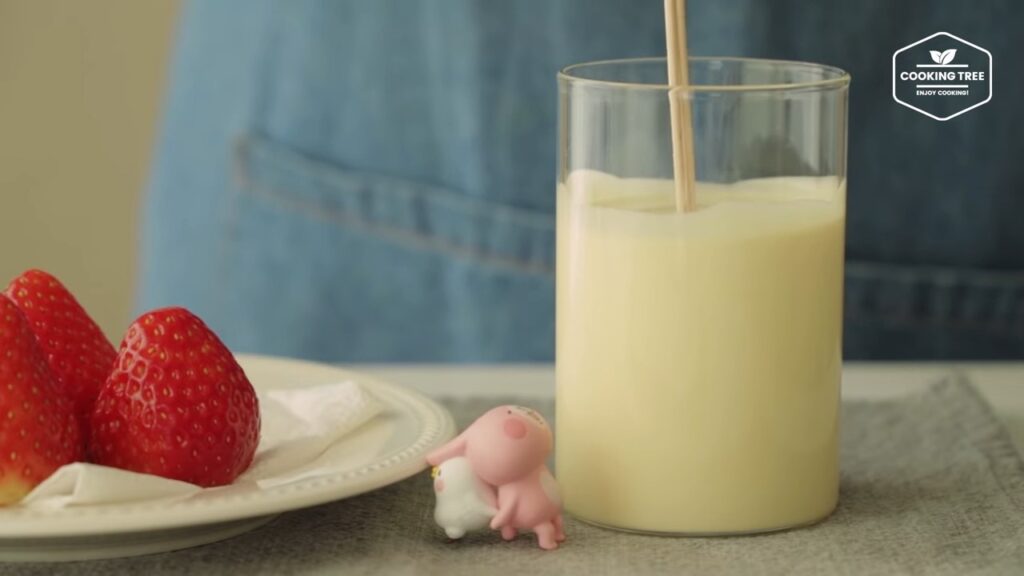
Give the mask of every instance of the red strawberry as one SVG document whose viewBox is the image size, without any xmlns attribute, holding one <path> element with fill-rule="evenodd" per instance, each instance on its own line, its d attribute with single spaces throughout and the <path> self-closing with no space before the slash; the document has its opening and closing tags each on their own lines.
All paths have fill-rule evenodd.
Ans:
<svg viewBox="0 0 1024 576">
<path fill-rule="evenodd" d="M 45 357 L 36 340 L 27 321 L 18 309 L 6 296 L 0 295 L 0 506 L 16 502 L 61 466 L 81 459 L 83 454 L 79 424 L 74 414 L 70 400 L 59 391 L 49 370 Z"/>
<path fill-rule="evenodd" d="M 45 355 L 58 386 L 71 398 L 80 420 L 86 425 L 99 389 L 112 368 L 116 352 L 99 328 L 73 296 L 56 278 L 41 270 L 29 270 L 13 280 L 5 292 L 29 321 L 31 328 Z"/>
<path fill-rule="evenodd" d="M 90 453 L 96 463 L 184 481 L 208 487 L 229 484 L 250 465 L 259 440 L 260 421 L 257 398 L 249 381 L 229 350 L 201 320 L 183 308 L 166 308 L 144 314 L 131 325 L 121 345 L 113 371 L 100 391 L 91 422 Z"/>
</svg>

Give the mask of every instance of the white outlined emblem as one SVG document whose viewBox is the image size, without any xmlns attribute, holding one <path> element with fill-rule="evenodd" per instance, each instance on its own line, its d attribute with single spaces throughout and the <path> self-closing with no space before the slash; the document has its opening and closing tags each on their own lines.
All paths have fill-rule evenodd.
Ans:
<svg viewBox="0 0 1024 576">
<path fill-rule="evenodd" d="M 938 32 L 899 49 L 893 55 L 893 75 L 892 94 L 896 102 L 936 120 L 945 121 L 985 104 L 992 98 L 992 57 L 989 51 L 968 41 L 946 32 Z"/>
</svg>

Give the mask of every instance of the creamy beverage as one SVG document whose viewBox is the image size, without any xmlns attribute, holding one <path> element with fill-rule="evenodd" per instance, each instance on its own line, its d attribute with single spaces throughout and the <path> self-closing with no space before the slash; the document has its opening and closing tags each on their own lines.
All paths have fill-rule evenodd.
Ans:
<svg viewBox="0 0 1024 576">
<path fill-rule="evenodd" d="M 836 177 L 767 178 L 727 184 L 697 183 L 697 212 L 676 213 L 671 180 L 621 179 L 599 172 L 576 170 L 558 190 L 557 255 L 557 474 L 568 511 L 583 519 L 627 529 L 683 533 L 729 533 L 767 530 L 809 523 L 828 515 L 836 504 L 838 488 L 838 435 L 845 194 L 845 183 Z"/>
</svg>

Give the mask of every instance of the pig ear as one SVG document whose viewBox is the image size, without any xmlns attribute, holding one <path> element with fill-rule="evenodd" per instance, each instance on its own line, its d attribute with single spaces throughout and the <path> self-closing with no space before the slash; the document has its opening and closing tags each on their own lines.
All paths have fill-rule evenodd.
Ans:
<svg viewBox="0 0 1024 576">
<path fill-rule="evenodd" d="M 436 466 L 447 460 L 455 457 L 464 455 L 466 447 L 468 430 L 467 430 L 446 444 L 427 455 L 427 460 L 430 465 Z"/>
</svg>

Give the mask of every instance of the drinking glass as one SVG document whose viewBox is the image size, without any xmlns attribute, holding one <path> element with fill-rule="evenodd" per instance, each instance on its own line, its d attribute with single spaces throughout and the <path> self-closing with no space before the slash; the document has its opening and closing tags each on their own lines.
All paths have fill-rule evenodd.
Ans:
<svg viewBox="0 0 1024 576">
<path fill-rule="evenodd" d="M 664 58 L 596 62 L 569 66 L 558 75 L 560 100 L 557 193 L 557 375 L 556 464 L 567 511 L 585 521 L 625 530 L 694 535 L 749 533 L 789 528 L 820 521 L 834 509 L 838 494 L 838 447 L 845 208 L 848 74 L 836 68 L 812 63 L 728 58 L 690 58 L 690 86 L 669 91 Z M 669 97 L 687 98 L 692 114 L 697 210 L 680 212 L 674 195 Z"/>
</svg>

